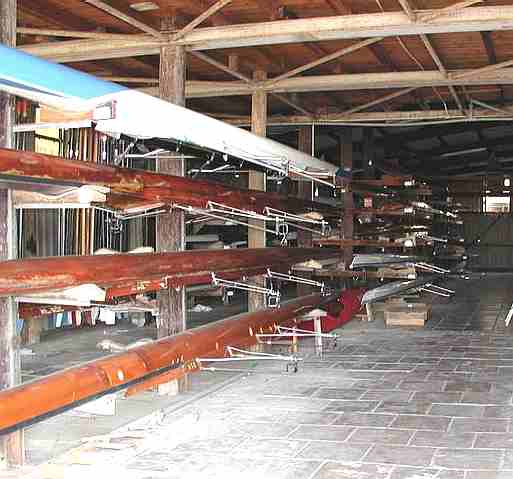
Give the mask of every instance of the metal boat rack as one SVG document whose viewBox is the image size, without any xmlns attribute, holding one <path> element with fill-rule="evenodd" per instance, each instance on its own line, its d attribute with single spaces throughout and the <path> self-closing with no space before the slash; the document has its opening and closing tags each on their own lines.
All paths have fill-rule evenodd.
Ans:
<svg viewBox="0 0 513 479">
<path fill-rule="evenodd" d="M 240 369 L 209 367 L 203 366 L 203 363 L 231 363 L 245 361 L 282 361 L 286 362 L 286 372 L 298 372 L 298 363 L 304 359 L 294 355 L 288 355 L 276 354 L 244 350 L 230 346 L 226 346 L 226 352 L 228 353 L 228 357 L 216 358 L 197 358 L 196 361 L 199 367 L 199 369 L 207 371 L 241 371 Z M 250 369 L 245 369 L 242 371 L 255 372 Z"/>
</svg>

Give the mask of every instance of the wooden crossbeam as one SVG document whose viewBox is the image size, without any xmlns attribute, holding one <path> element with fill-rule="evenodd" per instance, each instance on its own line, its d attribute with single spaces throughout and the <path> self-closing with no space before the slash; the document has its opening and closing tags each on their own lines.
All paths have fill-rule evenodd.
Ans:
<svg viewBox="0 0 513 479">
<path fill-rule="evenodd" d="M 313 92 L 364 90 L 431 87 L 444 87 L 470 85 L 474 86 L 483 85 L 513 85 L 513 68 L 505 68 L 513 65 L 513 60 L 475 70 L 457 70 L 449 73 L 447 77 L 437 70 L 431 71 L 396 72 L 357 74 L 327 75 L 294 77 L 286 79 L 275 85 L 269 85 L 265 81 L 252 84 L 242 81 L 188 81 L 187 86 L 187 96 L 191 98 L 249 95 L 257 88 L 262 88 L 269 93 Z M 153 89 L 144 89 L 145 93 L 156 94 Z"/>
<path fill-rule="evenodd" d="M 292 43 L 328 41 L 342 39 L 370 38 L 441 33 L 451 33 L 513 29 L 513 6 L 502 5 L 465 8 L 444 12 L 437 10 L 426 10 L 416 11 L 417 21 L 413 23 L 402 11 L 314 18 L 306 18 L 204 28 L 194 28 L 176 42 L 187 46 L 188 50 L 203 50 L 285 44 Z M 161 42 L 155 42 L 155 38 L 150 35 L 144 39 L 138 39 L 129 45 L 123 40 L 107 42 L 92 39 L 45 43 L 23 47 L 25 51 L 42 57 L 64 62 L 91 60 L 142 55 L 153 55 L 159 52 Z M 436 18 L 426 21 L 426 19 L 436 14 Z M 97 2 L 101 0 L 87 0 Z"/>
<path fill-rule="evenodd" d="M 333 125 L 352 122 L 356 123 L 387 122 L 391 124 L 400 124 L 404 126 L 405 123 L 410 122 L 421 125 L 423 121 L 432 125 L 432 123 L 439 120 L 443 120 L 443 130 L 447 129 L 446 121 L 454 122 L 455 125 L 459 123 L 467 130 L 469 118 L 456 109 L 439 109 L 437 110 L 414 110 L 406 111 L 396 110 L 384 111 L 360 112 L 349 114 L 345 112 L 335 112 L 318 114 L 315 119 L 315 123 L 319 125 Z M 269 126 L 286 124 L 295 125 L 312 125 L 312 118 L 304 115 L 274 115 L 267 118 Z M 506 114 L 500 115 L 488 109 L 480 108 L 474 109 L 472 113 L 472 121 L 499 119 L 509 120 L 513 119 L 513 105 L 509 105 L 501 108 L 505 112 L 510 111 L 509 118 Z M 231 116 L 228 122 L 238 126 L 248 126 L 250 122 L 249 116 Z M 433 130 L 436 126 L 426 127 Z"/>
<path fill-rule="evenodd" d="M 17 27 L 17 34 L 54 37 L 69 38 L 97 39 L 110 40 L 117 39 L 117 40 L 125 38 L 130 39 L 134 39 L 134 34 L 130 34 L 110 33 L 94 31 L 69 30 L 59 29 L 37 28 L 21 27 Z"/>
<path fill-rule="evenodd" d="M 113 7 L 105 2 L 101 0 L 83 0 L 87 3 L 113 16 L 138 29 L 151 35 L 152 36 L 161 40 L 165 40 L 166 38 L 161 32 L 129 15 Z"/>
</svg>

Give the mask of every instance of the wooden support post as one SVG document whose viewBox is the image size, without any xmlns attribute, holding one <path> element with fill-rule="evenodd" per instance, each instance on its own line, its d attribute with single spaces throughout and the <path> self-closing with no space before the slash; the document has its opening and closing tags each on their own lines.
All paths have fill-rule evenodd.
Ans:
<svg viewBox="0 0 513 479">
<path fill-rule="evenodd" d="M 298 131 L 298 150 L 312 155 L 313 135 L 313 129 L 309 126 L 301 126 Z M 313 185 L 312 181 L 306 181 L 300 180 L 298 183 L 298 197 L 310 200 L 312 199 Z M 298 247 L 312 247 L 313 245 L 312 233 L 307 231 L 297 230 L 297 243 Z M 299 284 L 297 286 L 297 295 L 301 296 L 311 293 L 312 287 L 307 285 Z M 306 278 L 311 278 L 311 273 L 304 272 L 300 275 Z"/>
<path fill-rule="evenodd" d="M 367 321 L 370 322 L 375 320 L 375 313 L 374 308 L 371 303 L 368 303 L 365 305 L 366 309 Z"/>
<path fill-rule="evenodd" d="M 185 107 L 186 50 L 183 46 L 163 46 L 160 51 L 160 67 L 159 80 L 160 98 Z M 186 323 L 185 288 L 178 289 L 170 288 L 158 294 L 159 302 L 158 337 L 161 338 L 175 334 L 186 329 Z M 162 252 L 181 251 L 185 249 L 185 235 L 184 212 L 172 211 L 168 214 L 157 218 L 157 251 Z M 185 176 L 184 159 L 158 159 L 158 172 L 179 176 Z M 177 382 L 161 385 L 158 391 L 170 394 L 177 393 L 179 388 Z M 186 381 L 181 388 L 186 389 Z"/>
<path fill-rule="evenodd" d="M 267 132 L 267 93 L 263 90 L 258 90 L 253 93 L 252 98 L 251 129 L 254 134 L 265 137 Z M 262 248 L 266 246 L 266 232 L 250 228 L 248 230 L 248 248 Z M 265 173 L 254 171 L 249 172 L 248 188 L 262 191 L 266 191 L 266 177 Z M 265 296 L 260 293 L 250 293 L 248 295 L 248 311 L 252 312 L 266 307 Z M 267 77 L 265 71 L 255 71 L 254 76 L 254 80 L 265 80 Z M 253 283 L 260 286 L 264 286 L 265 280 L 263 276 L 253 278 Z M 250 220 L 250 224 L 260 227 L 265 227 L 265 222 Z"/>
<path fill-rule="evenodd" d="M 0 389 L 12 387 L 21 382 L 21 371 L 19 351 L 19 339 L 16 333 L 16 324 L 17 312 L 13 298 L 0 298 Z M 13 235 L 13 210 L 9 190 L 0 188 L 0 260 L 13 259 L 15 252 L 14 247 L 15 243 Z M 16 46 L 16 0 L 1 0 L 0 5 L 0 42 L 12 47 Z M 14 97 L 0 92 L 0 147 L 11 148 L 14 118 Z M 9 466 L 18 466 L 24 463 L 24 450 L 23 431 L 18 431 L 0 438 L 1 452 Z"/>
<path fill-rule="evenodd" d="M 375 179 L 376 170 L 375 167 L 375 161 L 374 138 L 374 132 L 373 128 L 368 127 L 363 129 L 363 144 L 362 142 L 363 167 L 365 178 L 371 179 Z"/>
<path fill-rule="evenodd" d="M 351 191 L 351 185 L 349 181 L 345 181 L 346 191 L 343 195 L 343 204 L 344 210 L 342 217 L 342 224 L 341 239 L 353 239 L 354 229 L 354 214 L 352 211 L 354 207 L 354 199 L 353 194 Z M 351 175 L 353 167 L 353 140 L 352 135 L 353 133 L 351 128 L 344 128 L 340 140 L 340 156 L 341 166 L 347 175 Z M 353 253 L 353 246 L 344 248 L 344 262 L 347 268 L 352 261 Z"/>
</svg>

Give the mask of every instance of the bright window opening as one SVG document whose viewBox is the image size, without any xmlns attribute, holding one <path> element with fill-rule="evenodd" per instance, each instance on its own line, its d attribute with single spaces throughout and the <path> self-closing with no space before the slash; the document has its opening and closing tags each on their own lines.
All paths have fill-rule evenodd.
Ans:
<svg viewBox="0 0 513 479">
<path fill-rule="evenodd" d="M 510 197 L 508 196 L 501 197 L 489 196 L 483 196 L 483 213 L 506 213 L 510 212 Z"/>
</svg>

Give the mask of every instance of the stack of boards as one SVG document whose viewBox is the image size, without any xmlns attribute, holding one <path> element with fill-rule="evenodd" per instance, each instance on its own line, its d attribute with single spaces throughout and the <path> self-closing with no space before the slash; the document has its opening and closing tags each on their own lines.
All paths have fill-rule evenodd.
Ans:
<svg viewBox="0 0 513 479">
<path fill-rule="evenodd" d="M 386 326 L 397 326 L 418 327 L 422 327 L 429 318 L 431 311 L 431 306 L 432 305 L 420 302 L 410 302 L 402 298 L 392 298 L 386 302 L 384 312 L 385 322 Z"/>
</svg>

